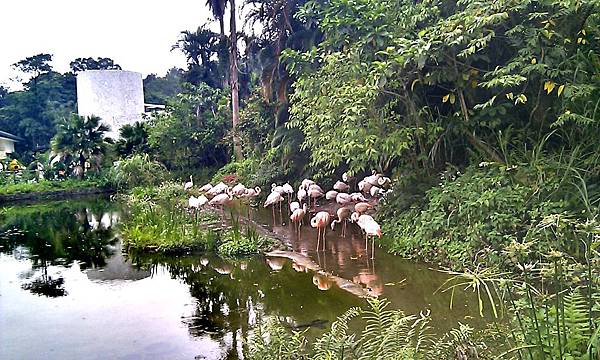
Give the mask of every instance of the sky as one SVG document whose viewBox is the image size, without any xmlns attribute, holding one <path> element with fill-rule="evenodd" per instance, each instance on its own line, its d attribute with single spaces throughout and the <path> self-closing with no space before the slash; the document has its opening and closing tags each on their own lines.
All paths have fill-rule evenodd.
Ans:
<svg viewBox="0 0 600 360">
<path fill-rule="evenodd" d="M 210 21 L 210 28 L 218 32 L 218 24 L 209 20 L 211 15 L 205 0 L 7 0 L 1 0 L 0 23 L 0 84 L 14 89 L 19 84 L 13 79 L 20 74 L 10 66 L 29 56 L 41 53 L 53 54 L 53 66 L 56 71 L 65 72 L 69 70 L 69 62 L 79 57 L 110 57 L 125 70 L 141 72 L 145 76 L 151 73 L 163 75 L 174 66 L 185 67 L 185 57 L 177 50 L 171 51 L 172 45 L 176 42 L 181 31 L 186 30 L 193 30 Z"/>
</svg>

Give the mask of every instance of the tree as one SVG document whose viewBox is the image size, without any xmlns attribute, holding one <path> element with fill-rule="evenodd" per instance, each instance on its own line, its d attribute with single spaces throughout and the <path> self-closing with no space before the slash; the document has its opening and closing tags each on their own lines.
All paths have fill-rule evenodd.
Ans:
<svg viewBox="0 0 600 360">
<path fill-rule="evenodd" d="M 113 59 L 109 58 L 104 58 L 100 57 L 96 59 L 89 57 L 87 58 L 78 58 L 71 62 L 70 63 L 71 72 L 75 73 L 88 70 L 121 70 L 121 65 L 115 64 Z"/>
<path fill-rule="evenodd" d="M 52 60 L 52 55 L 50 54 L 44 53 L 28 57 L 12 65 L 12 66 L 21 71 L 32 76 L 30 77 L 35 80 L 39 76 L 44 73 L 50 72 L 52 70 L 52 66 L 49 64 Z"/>
<path fill-rule="evenodd" d="M 116 143 L 116 147 L 118 154 L 122 157 L 127 157 L 133 154 L 147 154 L 150 150 L 148 143 L 148 132 L 144 123 L 137 121 L 133 125 L 127 124 L 123 126 L 119 129 L 119 139 Z"/>
<path fill-rule="evenodd" d="M 145 103 L 156 104 L 166 104 L 168 99 L 174 96 L 182 91 L 182 84 L 184 81 L 184 70 L 175 67 L 168 70 L 168 71 L 164 77 L 159 77 L 154 74 L 150 74 L 143 80 L 144 90 L 144 97 Z"/>
<path fill-rule="evenodd" d="M 205 84 L 201 84 L 197 86 L 187 86 L 185 91 L 169 101 L 164 112 L 153 113 L 147 128 L 149 135 L 148 141 L 158 160 L 165 164 L 168 168 L 182 171 L 200 167 L 222 166 L 227 160 L 227 149 L 224 139 L 228 129 L 227 123 L 228 112 L 227 99 L 222 90 L 213 88 Z"/>
<path fill-rule="evenodd" d="M 52 149 L 64 157 L 71 157 L 76 165 L 76 172 L 80 177 L 84 177 L 86 161 L 94 160 L 93 165 L 99 168 L 101 157 L 107 153 L 107 144 L 104 134 L 110 129 L 101 123 L 101 119 L 96 116 L 85 117 L 72 114 L 71 116 L 62 120 L 58 125 L 58 132 L 52 140 Z"/>
<path fill-rule="evenodd" d="M 223 49 L 226 49 L 225 39 L 218 34 L 204 27 L 200 27 L 195 31 L 181 31 L 179 39 L 172 49 L 177 49 L 184 53 L 186 57 L 188 65 L 188 70 L 185 76 L 187 81 L 195 85 L 205 83 L 213 87 L 221 87 L 225 81 L 226 75 L 225 67 L 228 62 L 223 53 Z"/>
<path fill-rule="evenodd" d="M 212 12 L 214 18 L 219 22 L 220 29 L 220 33 L 223 37 L 225 35 L 224 28 L 224 17 L 226 5 L 228 0 L 207 0 L 206 4 Z"/>
<path fill-rule="evenodd" d="M 237 40 L 236 17 L 236 9 L 235 0 L 229 0 L 230 4 L 230 81 L 231 91 L 232 113 L 232 121 L 233 145 L 235 157 L 238 161 L 242 160 L 243 156 L 240 138 L 238 132 L 238 128 L 240 120 L 239 105 L 239 76 L 238 59 Z"/>
</svg>

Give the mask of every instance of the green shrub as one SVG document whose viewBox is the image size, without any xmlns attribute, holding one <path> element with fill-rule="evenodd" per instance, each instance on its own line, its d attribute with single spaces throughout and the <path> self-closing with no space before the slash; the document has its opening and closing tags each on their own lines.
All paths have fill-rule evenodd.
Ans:
<svg viewBox="0 0 600 360">
<path fill-rule="evenodd" d="M 553 213 L 560 213 L 566 210 L 566 202 L 552 195 L 560 186 L 560 178 L 552 175 L 553 171 L 545 171 L 544 181 L 538 181 L 538 170 L 525 165 L 510 167 L 493 164 L 468 167 L 463 175 L 458 172 L 445 173 L 438 185 L 426 191 L 424 201 L 415 201 L 410 205 L 397 194 L 383 206 L 385 240 L 392 251 L 405 257 L 416 258 L 457 268 L 476 263 L 500 264 L 504 262 L 502 251 L 512 242 L 523 242 L 535 225 L 547 215 Z M 543 242 L 536 245 L 542 250 L 545 246 Z"/>
<path fill-rule="evenodd" d="M 147 154 L 136 154 L 128 158 L 117 162 L 114 168 L 114 180 L 119 188 L 129 188 L 137 186 L 146 186 L 157 185 L 163 181 L 167 175 L 167 171 L 165 167 L 158 162 L 151 160 Z"/>
</svg>

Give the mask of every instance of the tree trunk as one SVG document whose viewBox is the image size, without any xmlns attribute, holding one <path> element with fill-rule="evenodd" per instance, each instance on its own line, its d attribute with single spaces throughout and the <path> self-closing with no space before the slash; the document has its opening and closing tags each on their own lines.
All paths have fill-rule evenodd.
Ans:
<svg viewBox="0 0 600 360">
<path fill-rule="evenodd" d="M 231 95 L 232 103 L 232 124 L 233 138 L 234 154 L 237 161 L 242 160 L 243 157 L 242 150 L 237 128 L 239 123 L 239 88 L 237 56 L 237 41 L 236 18 L 236 9 L 235 0 L 230 0 L 230 27 L 231 35 L 230 64 L 231 68 L 230 75 Z"/>
</svg>

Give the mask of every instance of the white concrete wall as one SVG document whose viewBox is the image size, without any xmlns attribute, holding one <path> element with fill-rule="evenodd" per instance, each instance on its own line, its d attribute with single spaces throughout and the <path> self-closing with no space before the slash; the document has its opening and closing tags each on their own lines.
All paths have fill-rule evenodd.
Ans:
<svg viewBox="0 0 600 360">
<path fill-rule="evenodd" d="M 144 112 L 144 101 L 142 75 L 135 72 L 116 70 L 91 70 L 78 73 L 77 78 L 77 90 L 78 112 L 80 116 L 89 116 L 94 115 L 99 116 L 110 129 L 106 136 L 116 139 L 121 126 L 141 120 Z"/>
<path fill-rule="evenodd" d="M 16 143 L 12 140 L 0 137 L 0 159 L 5 159 L 7 156 L 7 154 L 14 152 L 14 143 Z"/>
</svg>

